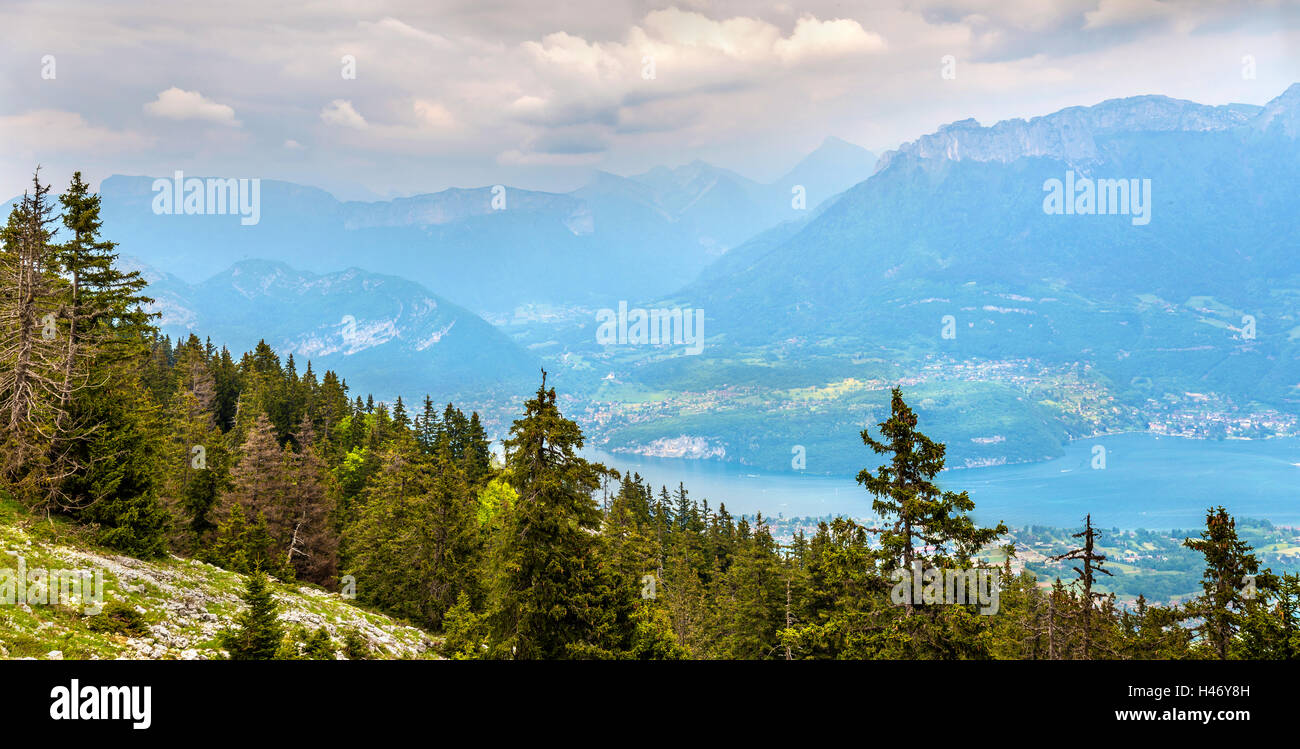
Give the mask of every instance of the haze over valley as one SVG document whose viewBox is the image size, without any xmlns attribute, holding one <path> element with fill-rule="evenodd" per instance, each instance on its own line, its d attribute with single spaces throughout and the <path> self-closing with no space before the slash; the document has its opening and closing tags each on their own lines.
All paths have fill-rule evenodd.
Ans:
<svg viewBox="0 0 1300 749">
<path fill-rule="evenodd" d="M 595 447 L 618 454 L 715 460 L 766 470 L 850 476 L 860 461 L 853 436 L 887 409 L 889 387 L 900 383 L 949 449 L 950 469 L 1054 460 L 1071 440 L 1135 431 L 1211 440 L 1296 435 L 1300 400 L 1300 257 L 1296 245 L 1300 84 L 1262 105 L 1208 106 L 1156 95 L 1114 100 L 987 126 L 961 119 L 876 158 L 864 149 L 831 137 L 774 183 L 764 184 L 699 161 L 625 177 L 600 172 L 581 189 L 561 194 L 488 186 L 368 203 L 342 202 L 315 188 L 264 180 L 260 220 L 250 227 L 224 215 L 154 215 L 154 177 L 111 177 L 103 183 L 104 214 L 126 252 L 145 271 L 164 332 L 180 338 L 198 330 L 218 344 L 245 351 L 262 339 L 304 364 L 343 371 L 352 389 L 387 400 L 433 393 L 482 410 L 499 435 L 512 406 L 546 366 Z M 679 345 L 602 345 L 597 338 L 598 310 L 631 307 L 701 310 L 707 325 L 698 355 Z M 1046 209 L 1052 179 L 1096 183 L 1095 202 L 1135 175 L 1130 201 L 1099 214 L 1058 215 Z M 796 445 L 811 457 L 801 469 L 791 462 Z"/>
</svg>

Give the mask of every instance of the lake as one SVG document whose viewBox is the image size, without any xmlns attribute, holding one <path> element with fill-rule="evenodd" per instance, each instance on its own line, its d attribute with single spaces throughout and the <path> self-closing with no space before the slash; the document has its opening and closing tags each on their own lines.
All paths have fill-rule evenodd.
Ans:
<svg viewBox="0 0 1300 749">
<path fill-rule="evenodd" d="M 1078 526 L 1089 511 L 1098 527 L 1165 529 L 1203 527 L 1206 507 L 1222 504 L 1235 516 L 1268 519 L 1276 524 L 1300 526 L 1300 438 L 1245 441 L 1206 441 L 1138 433 L 1075 441 L 1067 446 L 1063 457 L 1039 463 L 946 471 L 939 477 L 942 488 L 968 491 L 976 504 L 975 518 L 985 525 L 1001 520 L 1013 526 L 1036 524 L 1064 527 Z M 843 514 L 854 517 L 869 517 L 871 497 L 852 478 L 764 472 L 718 461 L 654 458 L 589 451 L 589 456 L 621 471 L 637 471 L 657 489 L 663 483 L 674 489 L 681 480 L 695 499 L 707 498 L 713 508 L 723 501 L 731 513 L 793 517 Z M 1092 468 L 1095 445 L 1105 447 L 1105 468 Z M 864 452 L 864 465 L 878 466 L 879 458 Z"/>
</svg>

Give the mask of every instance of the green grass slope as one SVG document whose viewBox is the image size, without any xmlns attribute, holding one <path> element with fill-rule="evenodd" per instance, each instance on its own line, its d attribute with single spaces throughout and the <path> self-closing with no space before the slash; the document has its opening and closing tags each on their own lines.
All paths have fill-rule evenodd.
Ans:
<svg viewBox="0 0 1300 749">
<path fill-rule="evenodd" d="M 225 656 L 218 637 L 243 607 L 244 576 L 195 560 L 173 556 L 148 561 L 117 555 L 93 543 L 86 529 L 58 520 L 34 516 L 15 502 L 0 496 L 0 568 L 15 576 L 20 556 L 27 569 L 103 570 L 104 595 L 99 616 L 83 605 L 0 603 L 0 659 L 215 659 Z M 289 633 L 327 631 L 338 658 L 357 657 L 388 659 L 433 658 L 434 638 L 420 629 L 360 607 L 336 594 L 312 585 L 272 581 L 282 627 Z M 134 627 L 115 626 L 108 617 L 124 603 L 141 617 Z"/>
</svg>

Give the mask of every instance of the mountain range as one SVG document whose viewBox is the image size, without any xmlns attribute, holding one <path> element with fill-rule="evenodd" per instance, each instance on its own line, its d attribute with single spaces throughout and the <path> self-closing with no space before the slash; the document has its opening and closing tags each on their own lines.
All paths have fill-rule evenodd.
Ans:
<svg viewBox="0 0 1300 749">
<path fill-rule="evenodd" d="M 1292 290 L 1300 290 L 1297 120 L 1300 116 L 1300 83 L 1263 108 L 1244 105 L 1213 107 L 1162 97 L 1136 97 L 983 128 L 965 120 L 883 155 L 876 175 L 851 189 L 807 223 L 756 237 L 673 296 L 709 310 L 713 332 L 729 343 L 759 345 L 792 337 L 814 340 L 843 335 L 871 343 L 906 339 L 967 355 L 1019 354 L 1075 358 L 1083 348 L 1112 351 L 1167 347 L 1211 334 L 1206 343 L 1234 349 L 1233 338 L 1198 321 L 1208 297 L 1259 322 L 1255 348 L 1294 339 L 1299 321 Z M 1149 224 L 1141 225 L 1129 215 L 1058 215 L 1045 212 L 1046 184 L 1067 180 L 1150 180 Z M 946 342 L 937 334 L 943 314 L 962 318 L 961 333 Z M 1171 332 L 1160 319 L 1181 309 L 1186 329 Z"/>
<path fill-rule="evenodd" d="M 230 215 L 156 215 L 152 209 L 154 177 L 111 176 L 100 185 L 103 218 L 126 253 L 196 284 L 239 259 L 275 260 L 308 272 L 327 273 L 352 266 L 393 274 L 421 283 L 482 315 L 499 321 L 535 305 L 604 305 L 668 293 L 693 279 L 709 262 L 762 229 L 799 214 L 790 197 L 796 184 L 806 191 L 809 207 L 870 176 L 875 158 L 866 150 L 834 138 L 828 139 L 781 180 L 765 185 L 700 161 L 628 177 L 599 172 L 586 186 L 565 195 L 504 186 L 449 190 L 380 202 L 340 202 L 322 190 L 277 180 L 260 180 L 260 219 L 251 226 Z"/>
<path fill-rule="evenodd" d="M 474 404 L 515 397 L 534 383 L 540 362 L 483 319 L 412 282 L 395 276 L 377 274 L 355 268 L 319 275 L 273 261 L 245 259 L 196 285 L 129 259 L 126 266 L 140 271 L 149 284 L 148 289 L 162 332 L 180 339 L 194 333 L 229 348 L 236 357 L 265 340 L 281 357 L 293 356 L 301 372 L 309 362 L 317 373 L 332 369 L 354 386 L 355 394 L 371 393 L 388 401 L 399 394 L 411 399 L 428 394 L 442 400 L 469 398 Z"/>
</svg>

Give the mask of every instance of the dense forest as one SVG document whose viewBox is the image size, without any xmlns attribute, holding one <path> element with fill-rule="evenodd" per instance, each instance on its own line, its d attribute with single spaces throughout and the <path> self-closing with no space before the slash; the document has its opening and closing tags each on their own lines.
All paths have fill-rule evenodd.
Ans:
<svg viewBox="0 0 1300 749">
<path fill-rule="evenodd" d="M 784 659 L 1007 659 L 1294 658 L 1300 651 L 1300 578 L 1263 571 L 1224 507 L 1209 509 L 1205 530 L 1185 545 L 1205 557 L 1203 592 L 1185 605 L 1121 607 L 1095 588 L 1107 560 L 1094 549 L 1100 532 L 1085 518 L 1078 548 L 1061 557 L 1075 563 L 1076 579 L 1043 584 L 1028 573 L 1012 574 L 1014 548 L 1002 546 L 998 611 L 982 616 L 979 604 L 907 599 L 901 606 L 891 592 L 899 569 L 970 570 L 1007 530 L 976 525 L 970 496 L 937 487 L 946 449 L 923 434 L 900 389 L 893 391 L 888 419 L 861 432 L 863 468 L 858 478 L 880 521 L 878 528 L 840 517 L 778 545 L 764 517 L 738 517 L 691 496 L 686 487 L 658 487 L 581 457 L 582 431 L 561 413 L 544 371 L 496 456 L 478 415 L 425 398 L 418 407 L 353 396 L 342 377 L 280 356 L 264 343 L 239 357 L 194 335 L 176 342 L 158 333 L 142 277 L 121 269 L 114 244 L 101 236 L 98 199 L 77 174 L 57 201 L 38 175 L 4 226 L 0 268 L 0 489 L 38 513 L 62 515 L 94 529 L 104 544 L 133 557 L 189 556 L 250 575 L 248 598 L 255 612 L 268 601 L 262 575 L 320 585 L 438 633 L 444 655 L 455 658 Z M 243 624 L 249 643 L 267 621 L 250 615 Z M 275 642 L 248 647 L 273 657 Z"/>
</svg>

